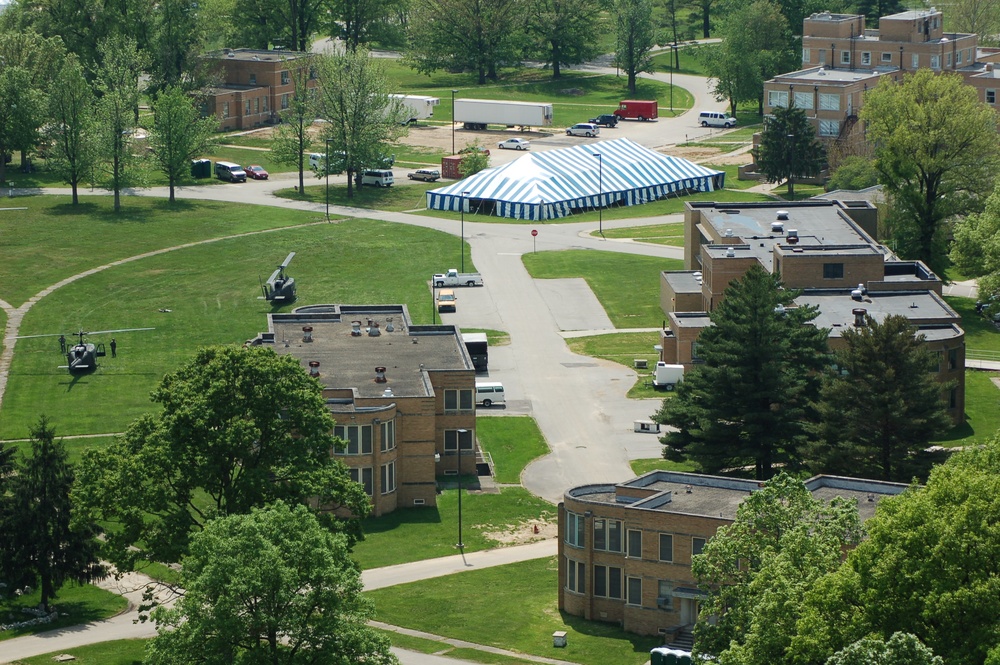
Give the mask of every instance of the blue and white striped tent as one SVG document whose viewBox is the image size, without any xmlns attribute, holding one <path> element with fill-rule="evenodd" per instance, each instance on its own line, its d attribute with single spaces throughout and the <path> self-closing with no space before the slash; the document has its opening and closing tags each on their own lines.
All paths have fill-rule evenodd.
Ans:
<svg viewBox="0 0 1000 665">
<path fill-rule="evenodd" d="M 517 219 L 542 220 L 570 215 L 574 210 L 616 205 L 636 205 L 656 200 L 672 194 L 680 195 L 692 191 L 713 191 L 724 187 L 724 172 L 706 168 L 681 158 L 664 155 L 623 138 L 566 148 L 527 154 L 507 164 L 482 171 L 456 183 L 426 192 L 427 208 L 434 210 L 460 211 L 463 198 L 471 201 L 473 208 L 492 203 L 495 215 Z"/>
</svg>

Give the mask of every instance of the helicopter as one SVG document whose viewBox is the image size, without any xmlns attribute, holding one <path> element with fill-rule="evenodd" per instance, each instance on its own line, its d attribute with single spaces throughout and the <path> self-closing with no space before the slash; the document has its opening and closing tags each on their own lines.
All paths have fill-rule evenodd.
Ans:
<svg viewBox="0 0 1000 665">
<path fill-rule="evenodd" d="M 296 290 L 295 279 L 285 275 L 285 271 L 296 253 L 292 251 L 272 274 L 266 282 L 261 284 L 264 299 L 268 301 L 292 301 L 296 299 Z"/>
<path fill-rule="evenodd" d="M 68 369 L 71 374 L 84 374 L 94 371 L 98 367 L 97 358 L 106 356 L 106 351 L 103 343 L 93 343 L 85 340 L 85 336 L 93 334 L 105 334 L 126 332 L 155 330 L 155 328 L 132 328 L 86 332 L 82 330 L 69 335 L 78 337 L 78 343 L 71 345 L 67 345 L 66 350 L 67 365 L 57 366 L 61 369 Z M 61 333 L 19 336 L 17 339 L 48 337 L 66 337 Z"/>
</svg>

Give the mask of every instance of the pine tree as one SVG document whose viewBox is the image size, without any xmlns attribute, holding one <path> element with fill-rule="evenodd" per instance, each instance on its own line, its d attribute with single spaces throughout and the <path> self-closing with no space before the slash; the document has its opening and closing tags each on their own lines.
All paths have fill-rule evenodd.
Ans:
<svg viewBox="0 0 1000 665">
<path fill-rule="evenodd" d="M 847 346 L 836 352 L 837 371 L 826 375 L 818 408 L 821 420 L 814 430 L 818 437 L 806 453 L 814 470 L 829 473 L 857 475 L 904 482 L 909 480 L 906 463 L 911 454 L 925 448 L 931 438 L 948 427 L 950 423 L 941 394 L 952 386 L 937 382 L 928 372 L 937 360 L 903 316 L 889 315 L 881 323 L 866 316 L 864 326 L 843 330 L 842 337 Z"/>
<path fill-rule="evenodd" d="M 819 173 L 826 161 L 825 149 L 819 141 L 803 110 L 790 105 L 773 109 L 773 115 L 765 120 L 764 129 L 761 135 L 761 142 L 755 153 L 756 162 L 761 173 L 765 175 L 767 182 L 775 183 L 786 179 L 789 199 L 794 199 L 794 179 L 799 176 L 811 177 Z"/>
<path fill-rule="evenodd" d="M 17 586 L 38 584 L 41 592 L 40 606 L 48 612 L 50 602 L 64 583 L 70 580 L 86 582 L 104 575 L 104 569 L 98 562 L 94 525 L 72 525 L 72 505 L 70 494 L 75 479 L 64 443 L 55 439 L 55 432 L 43 415 L 31 431 L 31 455 L 25 459 L 11 483 L 11 512 L 7 526 L 17 535 L 8 554 L 10 578 Z"/>
<path fill-rule="evenodd" d="M 704 361 L 687 374 L 673 398 L 667 398 L 653 419 L 679 429 L 660 439 L 666 445 L 665 458 L 673 460 L 693 460 L 703 472 L 713 473 L 728 468 L 754 464 L 756 479 L 768 479 L 777 464 L 797 464 L 797 448 L 803 441 L 810 402 L 817 396 L 819 387 L 817 372 L 828 363 L 827 331 L 809 323 L 819 314 L 815 307 L 791 307 L 797 293 L 782 289 L 780 279 L 756 264 L 725 290 L 725 298 L 711 314 L 712 325 L 703 331 L 698 340 L 698 357 Z"/>
</svg>

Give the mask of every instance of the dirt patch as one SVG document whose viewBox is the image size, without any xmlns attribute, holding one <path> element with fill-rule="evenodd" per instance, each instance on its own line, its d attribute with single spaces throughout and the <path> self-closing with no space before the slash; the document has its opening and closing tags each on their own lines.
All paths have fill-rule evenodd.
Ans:
<svg viewBox="0 0 1000 665">
<path fill-rule="evenodd" d="M 505 546 L 526 544 L 558 537 L 558 523 L 545 520 L 536 519 L 526 521 L 503 531 L 492 531 L 484 532 L 484 536 Z"/>
<path fill-rule="evenodd" d="M 740 165 L 750 163 L 753 158 L 746 152 L 724 152 L 718 149 L 701 146 L 674 146 L 660 151 L 673 156 L 683 158 L 696 163 L 709 163 L 723 165 Z"/>
</svg>

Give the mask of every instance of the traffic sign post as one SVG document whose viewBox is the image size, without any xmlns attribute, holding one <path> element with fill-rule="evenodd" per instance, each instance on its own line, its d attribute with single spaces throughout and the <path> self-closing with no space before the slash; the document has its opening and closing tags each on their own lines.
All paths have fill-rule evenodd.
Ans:
<svg viewBox="0 0 1000 665">
<path fill-rule="evenodd" d="M 535 253 L 536 247 L 536 240 L 535 240 L 538 234 L 538 230 L 532 229 L 531 234 L 533 238 L 533 253 Z"/>
</svg>

